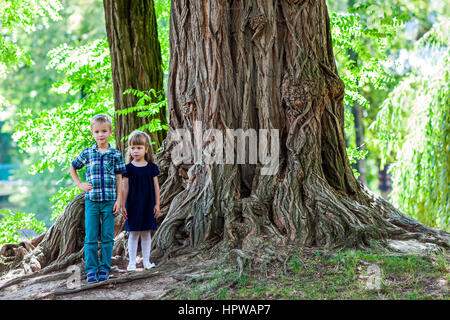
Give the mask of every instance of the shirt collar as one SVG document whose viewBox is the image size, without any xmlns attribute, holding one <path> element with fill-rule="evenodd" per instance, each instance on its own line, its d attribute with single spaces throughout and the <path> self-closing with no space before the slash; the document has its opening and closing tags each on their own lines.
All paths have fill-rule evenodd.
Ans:
<svg viewBox="0 0 450 320">
<path fill-rule="evenodd" d="M 101 152 L 99 151 L 97 141 L 92 147 L 93 150 L 99 153 Z M 112 149 L 110 144 L 108 142 L 108 148 L 104 154 L 112 152 Z"/>
</svg>

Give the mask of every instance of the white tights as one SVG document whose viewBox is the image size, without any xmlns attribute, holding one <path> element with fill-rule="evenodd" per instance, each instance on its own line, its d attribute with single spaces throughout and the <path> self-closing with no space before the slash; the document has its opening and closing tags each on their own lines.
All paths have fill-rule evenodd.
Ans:
<svg viewBox="0 0 450 320">
<path fill-rule="evenodd" d="M 142 253 L 144 268 L 149 269 L 153 263 L 150 263 L 151 243 L 151 231 L 131 231 L 129 235 L 128 242 L 129 262 L 129 266 L 136 266 L 136 259 L 139 236 L 141 239 L 141 245 Z"/>
</svg>

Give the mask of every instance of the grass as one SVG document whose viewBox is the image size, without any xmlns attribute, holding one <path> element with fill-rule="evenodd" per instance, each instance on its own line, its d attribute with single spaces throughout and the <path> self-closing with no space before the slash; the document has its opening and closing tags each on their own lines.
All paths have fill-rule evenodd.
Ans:
<svg viewBox="0 0 450 320">
<path fill-rule="evenodd" d="M 286 259 L 286 268 L 277 260 L 246 268 L 240 276 L 235 267 L 224 270 L 212 270 L 207 277 L 190 282 L 187 286 L 176 290 L 173 299 L 319 299 L 354 299 L 363 300 L 386 299 L 449 299 L 448 284 L 450 280 L 449 271 L 449 257 L 445 254 L 425 256 L 397 255 L 375 252 L 352 250 L 347 250 L 339 252 L 306 249 L 302 248 L 292 254 Z"/>
</svg>

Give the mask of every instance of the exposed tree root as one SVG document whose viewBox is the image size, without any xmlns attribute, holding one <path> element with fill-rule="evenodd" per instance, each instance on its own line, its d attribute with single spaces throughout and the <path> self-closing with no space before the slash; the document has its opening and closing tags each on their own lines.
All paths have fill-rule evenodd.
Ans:
<svg viewBox="0 0 450 320">
<path fill-rule="evenodd" d="M 78 252 L 72 254 L 61 261 L 52 263 L 43 269 L 35 272 L 29 273 L 19 277 L 14 278 L 6 282 L 0 286 L 0 291 L 7 287 L 11 286 L 32 278 L 38 277 L 66 268 L 71 265 L 74 265 L 82 259 L 84 253 L 83 249 Z"/>
<path fill-rule="evenodd" d="M 38 296 L 39 299 L 44 299 L 55 296 L 59 296 L 76 293 L 89 290 L 96 289 L 102 287 L 134 281 L 136 280 L 149 278 L 154 277 L 161 275 L 162 271 L 149 270 L 145 270 L 147 271 L 142 271 L 125 275 L 118 278 L 108 280 L 91 284 L 82 285 L 78 288 L 72 289 L 59 288 L 52 291 Z"/>
</svg>

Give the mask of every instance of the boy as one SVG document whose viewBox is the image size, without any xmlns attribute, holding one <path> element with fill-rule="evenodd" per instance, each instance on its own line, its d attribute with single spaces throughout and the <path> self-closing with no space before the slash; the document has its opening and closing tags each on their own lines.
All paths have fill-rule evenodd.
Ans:
<svg viewBox="0 0 450 320">
<path fill-rule="evenodd" d="M 85 149 L 80 154 L 71 164 L 69 171 L 75 183 L 81 190 L 86 192 L 85 197 L 85 243 L 84 247 L 85 259 L 85 266 L 88 283 L 108 280 L 109 276 L 114 240 L 114 217 L 119 213 L 121 205 L 122 174 L 126 172 L 126 168 L 121 153 L 109 145 L 108 140 L 112 133 L 112 119 L 106 115 L 100 114 L 93 117 L 91 121 L 91 132 L 96 142 L 93 146 Z M 86 176 L 86 183 L 82 183 L 76 171 L 87 165 Z M 98 259 L 98 243 L 100 223 L 101 223 L 101 250 L 100 263 Z"/>
</svg>

